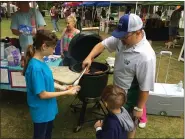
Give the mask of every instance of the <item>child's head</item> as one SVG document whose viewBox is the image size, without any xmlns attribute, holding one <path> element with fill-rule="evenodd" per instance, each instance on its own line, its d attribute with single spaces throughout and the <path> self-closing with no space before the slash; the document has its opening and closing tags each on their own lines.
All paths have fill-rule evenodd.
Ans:
<svg viewBox="0 0 185 139">
<path fill-rule="evenodd" d="M 34 43 L 33 45 L 29 45 L 27 49 L 25 61 L 25 66 L 23 71 L 23 75 L 25 75 L 25 72 L 30 59 L 34 56 L 35 52 L 39 53 L 42 56 L 47 56 L 52 55 L 55 50 L 56 45 L 58 40 L 57 36 L 55 34 L 48 30 L 40 30 L 42 31 L 38 31 L 35 37 Z"/>
<path fill-rule="evenodd" d="M 38 31 L 35 37 L 34 41 L 33 46 L 29 46 L 27 50 L 27 54 L 29 55 L 29 53 L 35 51 L 39 51 L 45 56 L 53 54 L 54 51 L 57 43 L 58 39 L 55 33 L 50 32 L 52 31 L 46 30 L 40 30 L 42 31 Z M 49 49 L 50 48 L 52 49 Z M 52 51 L 49 51 L 50 50 Z"/>
<path fill-rule="evenodd" d="M 125 91 L 121 88 L 115 85 L 108 85 L 104 90 L 102 94 L 102 99 L 105 103 L 108 109 L 111 110 L 118 109 L 122 107 L 126 102 L 126 95 Z"/>
</svg>

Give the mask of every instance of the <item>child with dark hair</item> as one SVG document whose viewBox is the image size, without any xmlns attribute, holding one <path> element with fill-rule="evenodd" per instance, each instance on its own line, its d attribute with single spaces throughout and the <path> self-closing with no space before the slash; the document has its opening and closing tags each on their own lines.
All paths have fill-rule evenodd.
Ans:
<svg viewBox="0 0 185 139">
<path fill-rule="evenodd" d="M 97 121 L 94 126 L 96 130 L 96 138 L 99 139 L 123 139 L 127 138 L 127 132 L 130 132 L 134 130 L 134 124 L 130 116 L 127 111 L 123 106 L 126 102 L 126 95 L 125 91 L 117 86 L 109 85 L 104 89 L 102 96 L 102 99 L 109 112 L 108 113 L 108 114 L 104 120 L 105 121 Z"/>
<path fill-rule="evenodd" d="M 55 92 L 53 75 L 50 69 L 44 61 L 43 63 L 43 57 L 51 55 L 55 49 L 56 44 L 58 39 L 57 38 L 55 34 L 49 31 L 45 30 L 37 32 L 34 44 L 29 46 L 28 47 L 25 62 L 25 66 L 23 71 L 23 75 L 25 76 L 27 91 L 27 101 L 34 126 L 34 132 L 33 139 L 51 139 L 52 129 L 53 125 L 53 121 L 55 117 L 58 112 L 58 108 L 57 104 L 56 97 L 64 95 L 75 95 L 80 90 L 80 86 L 71 87 L 71 89 L 64 91 L 59 92 Z"/>
</svg>

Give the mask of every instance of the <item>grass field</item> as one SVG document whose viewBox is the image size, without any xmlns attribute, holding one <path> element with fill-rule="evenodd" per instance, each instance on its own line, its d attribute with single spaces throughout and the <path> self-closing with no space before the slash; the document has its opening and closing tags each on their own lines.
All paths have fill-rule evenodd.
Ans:
<svg viewBox="0 0 185 139">
<path fill-rule="evenodd" d="M 33 128 L 27 104 L 26 103 L 26 93 L 9 91 L 2 91 L 2 97 L 0 102 L 1 114 L 1 138 L 24 138 L 24 139 L 32 137 Z M 78 117 L 79 117 L 79 113 L 72 113 L 69 107 L 74 97 L 65 96 L 67 97 L 59 97 L 58 99 L 59 113 L 55 121 L 53 135 L 54 138 L 95 138 L 95 131 L 93 127 L 94 123 L 84 124 L 84 125 L 79 133 L 73 133 L 73 128 L 76 126 Z M 162 116 L 148 115 L 148 123 L 146 128 L 137 130 L 136 138 L 184 138 L 184 119 L 179 117 L 166 117 Z M 181 46 L 169 50 L 173 52 L 169 72 L 168 83 L 177 83 L 181 80 L 185 81 L 184 80 L 184 63 L 177 61 L 180 52 Z M 13 36 L 10 30 L 10 20 L 5 19 L 1 23 L 1 37 L 7 37 L 5 36 L 13 37 Z M 159 82 L 164 82 L 164 78 L 168 61 L 165 56 L 162 60 L 159 77 Z M 165 50 L 164 46 L 164 42 L 153 42 L 153 46 L 158 58 L 158 53 L 163 50 Z M 106 50 L 95 60 L 104 63 L 106 58 L 109 56 L 113 56 L 115 54 L 109 54 Z M 56 33 L 60 39 L 61 32 L 65 25 L 63 20 L 60 20 L 58 24 L 61 31 Z M 51 22 L 49 17 L 45 18 L 47 24 L 46 28 L 52 30 Z M 104 39 L 110 35 L 105 34 L 101 31 L 101 35 Z M 112 83 L 112 75 L 110 75 L 109 80 L 109 84 Z M 182 45 L 182 41 L 180 44 Z"/>
</svg>

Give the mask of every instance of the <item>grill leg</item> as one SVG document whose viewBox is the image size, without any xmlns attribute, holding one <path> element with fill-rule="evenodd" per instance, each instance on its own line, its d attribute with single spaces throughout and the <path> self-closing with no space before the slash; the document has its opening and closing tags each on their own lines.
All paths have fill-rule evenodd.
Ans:
<svg viewBox="0 0 185 139">
<path fill-rule="evenodd" d="M 87 102 L 84 101 L 82 105 L 82 109 L 81 110 L 79 119 L 77 127 L 74 129 L 74 132 L 78 132 L 81 128 L 81 127 L 84 122 L 86 109 L 87 107 Z"/>
</svg>

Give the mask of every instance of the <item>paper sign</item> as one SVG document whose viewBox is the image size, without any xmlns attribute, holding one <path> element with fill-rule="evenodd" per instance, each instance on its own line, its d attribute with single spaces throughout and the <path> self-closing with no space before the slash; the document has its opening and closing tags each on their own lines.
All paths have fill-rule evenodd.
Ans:
<svg viewBox="0 0 185 139">
<path fill-rule="evenodd" d="M 0 83 L 3 84 L 9 84 L 9 79 L 8 72 L 8 68 L 2 68 L 1 66 L 0 70 L 1 70 L 0 76 L 1 74 L 1 77 L 0 80 L 1 78 Z"/>
<path fill-rule="evenodd" d="M 11 83 L 11 87 L 14 88 L 26 88 L 26 84 L 25 77 L 23 76 L 21 71 L 10 71 Z"/>
</svg>

